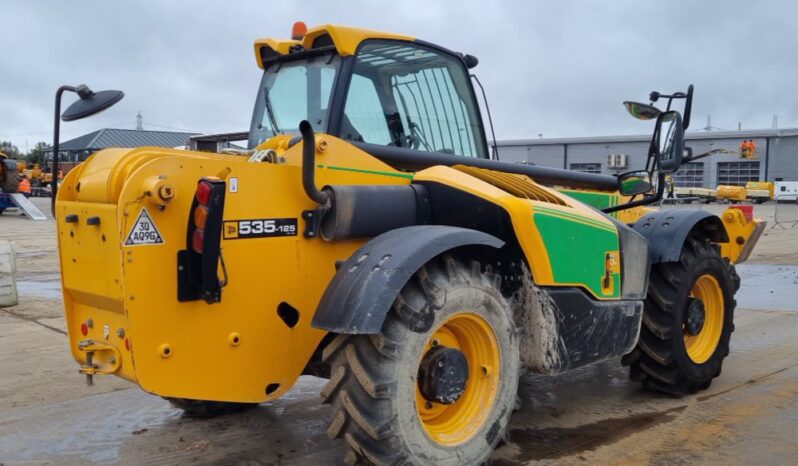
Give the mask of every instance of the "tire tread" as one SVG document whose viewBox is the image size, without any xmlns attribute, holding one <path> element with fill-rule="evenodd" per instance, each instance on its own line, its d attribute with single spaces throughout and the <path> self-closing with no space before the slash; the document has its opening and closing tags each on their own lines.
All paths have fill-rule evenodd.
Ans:
<svg viewBox="0 0 798 466">
<path fill-rule="evenodd" d="M 713 378 L 719 376 L 720 368 L 707 380 L 691 380 L 680 366 L 674 351 L 674 339 L 682 337 L 677 321 L 681 313 L 677 307 L 689 270 L 704 257 L 720 257 L 719 249 L 707 239 L 692 234 L 686 241 L 679 260 L 675 262 L 656 264 L 652 265 L 648 294 L 645 300 L 643 322 L 638 343 L 635 349 L 621 360 L 623 364 L 629 366 L 629 378 L 640 383 L 648 390 L 677 396 L 696 392 L 709 386 Z M 733 265 L 728 260 L 722 259 L 724 270 L 728 273 L 732 296 L 739 287 L 740 280 Z M 729 354 L 728 339 L 722 337 L 715 354 L 722 358 Z M 733 309 L 736 304 L 733 298 L 729 304 Z"/>
</svg>

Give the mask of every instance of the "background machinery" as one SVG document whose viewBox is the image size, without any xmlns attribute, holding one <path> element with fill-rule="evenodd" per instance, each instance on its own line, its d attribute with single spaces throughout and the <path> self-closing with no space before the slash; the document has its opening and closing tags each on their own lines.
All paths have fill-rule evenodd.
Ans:
<svg viewBox="0 0 798 466">
<path fill-rule="evenodd" d="M 262 39 L 255 42 L 256 63 L 264 70 L 253 113 L 248 150 L 238 155 L 150 148 L 102 150 L 66 174 L 55 207 L 70 350 L 90 382 L 97 374 L 116 374 L 198 416 L 246 408 L 285 395 L 303 373 L 328 379 L 321 398 L 333 408 L 328 434 L 347 443 L 346 463 L 463 465 L 484 463 L 507 432 L 521 368 L 552 375 L 602 360 L 623 357 L 632 378 L 654 391 L 686 395 L 707 387 L 720 372 L 733 328 L 734 294 L 740 284 L 733 265 L 746 259 L 765 224 L 733 209 L 718 217 L 698 210 L 659 211 L 647 208 L 663 197 L 665 174 L 677 169 L 683 158 L 683 134 L 689 124 L 692 92 L 651 96 L 652 104 L 626 103 L 633 116 L 655 122 L 646 170 L 613 177 L 501 162 L 490 157 L 482 118 L 469 72 L 479 60 L 406 35 L 327 25 L 308 29 L 298 22 L 290 40 Z M 664 112 L 652 105 L 660 99 L 668 102 Z M 684 116 L 670 107 L 683 100 Z"/>
</svg>

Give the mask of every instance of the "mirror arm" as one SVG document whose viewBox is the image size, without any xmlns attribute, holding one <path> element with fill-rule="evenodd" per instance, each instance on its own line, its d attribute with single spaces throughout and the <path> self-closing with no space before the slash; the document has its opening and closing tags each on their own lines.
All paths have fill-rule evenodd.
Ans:
<svg viewBox="0 0 798 466">
<path fill-rule="evenodd" d="M 718 148 L 699 154 L 695 155 L 691 155 L 683 158 L 682 163 L 686 163 L 702 159 L 715 154 L 720 153 L 733 153 L 733 152 L 722 148 Z"/>
<path fill-rule="evenodd" d="M 684 110 L 683 119 L 683 128 L 685 131 L 689 127 L 691 115 L 692 106 L 693 90 L 693 84 L 689 84 L 688 88 Z"/>
<path fill-rule="evenodd" d="M 78 88 L 73 86 L 63 85 L 58 88 L 55 97 L 54 122 L 53 158 L 51 164 L 51 212 L 55 218 L 55 204 L 58 186 L 57 185 L 57 174 L 59 166 L 59 146 L 60 132 L 61 102 L 62 96 L 65 91 L 78 92 Z"/>
<path fill-rule="evenodd" d="M 489 159 L 491 158 L 499 161 L 498 152 L 498 148 L 492 118 L 484 88 L 478 78 L 475 74 L 470 74 L 470 78 L 474 80 L 478 85 L 481 91 L 485 108 L 487 115 L 493 142 L 491 153 L 487 155 L 489 155 Z"/>
</svg>

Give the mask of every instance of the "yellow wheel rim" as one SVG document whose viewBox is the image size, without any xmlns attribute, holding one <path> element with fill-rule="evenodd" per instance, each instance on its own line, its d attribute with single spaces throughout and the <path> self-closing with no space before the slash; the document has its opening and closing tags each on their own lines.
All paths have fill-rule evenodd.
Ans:
<svg viewBox="0 0 798 466">
<path fill-rule="evenodd" d="M 449 446 L 458 445 L 470 439 L 484 423 L 491 412 L 498 391 L 500 379 L 500 352 L 495 334 L 489 324 L 478 314 L 468 312 L 450 316 L 431 336 L 424 346 L 419 362 L 432 347 L 439 345 L 460 350 L 468 362 L 469 375 L 464 392 L 454 404 L 447 405 L 427 401 L 416 386 L 416 405 L 420 421 L 427 435 L 437 443 Z"/>
<path fill-rule="evenodd" d="M 689 335 L 683 325 L 684 344 L 688 355 L 692 361 L 698 364 L 706 362 L 714 353 L 720 340 L 724 323 L 724 315 L 725 307 L 723 291 L 715 277 L 706 274 L 699 277 L 692 288 L 690 296 L 700 300 L 704 303 L 705 315 L 704 325 L 697 335 Z"/>
</svg>

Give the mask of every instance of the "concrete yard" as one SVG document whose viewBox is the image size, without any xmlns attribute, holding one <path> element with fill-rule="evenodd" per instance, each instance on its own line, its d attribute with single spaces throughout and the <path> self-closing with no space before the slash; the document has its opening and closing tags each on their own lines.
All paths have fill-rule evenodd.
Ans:
<svg viewBox="0 0 798 466">
<path fill-rule="evenodd" d="M 584 368 L 559 377 L 528 376 L 522 379 L 522 408 L 513 417 L 510 442 L 495 452 L 494 465 L 546 464 L 794 464 L 798 451 L 798 265 L 798 227 L 766 230 L 749 263 L 738 267 L 744 283 L 737 296 L 736 329 L 722 375 L 704 392 L 679 399 L 649 394 L 628 379 L 618 360 Z M 0 464 L 259 464 L 336 465 L 343 455 L 343 444 L 326 439 L 329 408 L 319 404 L 320 379 L 304 376 L 291 393 L 277 401 L 243 413 L 207 420 L 187 419 L 165 401 L 115 377 L 98 377 L 94 387 L 87 387 L 68 351 L 61 301 L 54 221 L 33 222 L 8 212 L 0 217 L 0 241 L 11 240 L 17 244 L 20 304 L 0 311 Z M 756 215 L 773 222 L 774 204 L 755 206 Z M 49 212 L 49 199 L 33 199 L 40 208 Z M 708 206 L 718 213 L 724 206 Z"/>
</svg>

